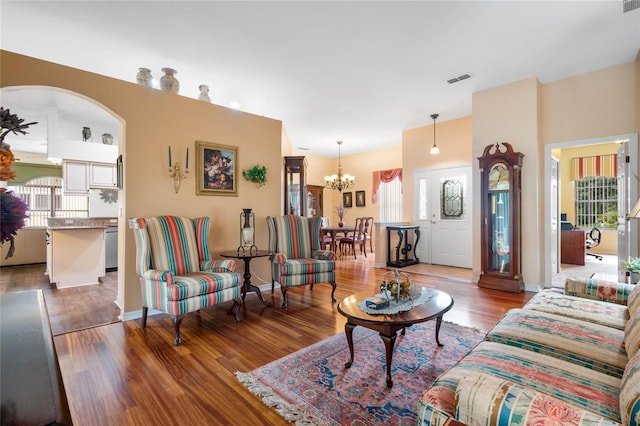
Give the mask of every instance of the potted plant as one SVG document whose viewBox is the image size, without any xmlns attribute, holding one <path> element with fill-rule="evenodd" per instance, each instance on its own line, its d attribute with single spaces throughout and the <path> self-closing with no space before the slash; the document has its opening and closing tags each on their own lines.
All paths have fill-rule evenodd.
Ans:
<svg viewBox="0 0 640 426">
<path fill-rule="evenodd" d="M 631 283 L 637 283 L 640 279 L 640 258 L 632 258 L 628 261 L 623 262 L 623 265 L 630 275 L 631 279 Z"/>
<path fill-rule="evenodd" d="M 256 186 L 260 187 L 266 183 L 266 174 L 267 170 L 266 166 L 261 166 L 257 164 L 252 167 L 248 169 L 243 170 L 242 173 L 243 177 L 247 180 L 259 184 Z"/>
</svg>

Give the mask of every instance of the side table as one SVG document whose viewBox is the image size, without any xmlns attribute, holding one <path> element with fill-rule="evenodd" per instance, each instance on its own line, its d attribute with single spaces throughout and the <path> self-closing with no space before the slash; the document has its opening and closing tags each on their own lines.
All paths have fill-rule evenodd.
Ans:
<svg viewBox="0 0 640 426">
<path fill-rule="evenodd" d="M 268 302 L 264 300 L 261 294 L 260 288 L 251 283 L 250 261 L 255 258 L 266 257 L 272 254 L 270 251 L 262 250 L 257 250 L 249 251 L 244 252 L 232 251 L 226 251 L 219 254 L 223 257 L 244 260 L 245 269 L 244 270 L 244 280 L 242 290 L 242 299 L 244 304 L 244 302 L 247 292 L 255 292 L 262 303 L 268 306 L 272 306 L 273 302 Z"/>
<path fill-rule="evenodd" d="M 387 266 L 400 267 L 398 268 L 420 263 L 415 251 L 420 237 L 419 225 L 401 225 L 399 226 L 387 226 Z M 391 259 L 391 231 L 396 231 L 398 236 L 398 242 L 395 248 L 395 258 Z M 409 239 L 411 230 L 415 236 L 415 239 Z M 414 257 L 410 257 L 412 253 Z"/>
</svg>

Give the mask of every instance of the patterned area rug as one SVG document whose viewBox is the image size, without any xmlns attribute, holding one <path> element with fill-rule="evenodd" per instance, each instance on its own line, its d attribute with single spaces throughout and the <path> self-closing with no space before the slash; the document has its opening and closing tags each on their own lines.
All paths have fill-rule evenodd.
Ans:
<svg viewBox="0 0 640 426">
<path fill-rule="evenodd" d="M 443 322 L 439 337 L 444 346 L 438 347 L 434 338 L 435 320 L 409 327 L 404 337 L 399 334 L 395 344 L 392 362 L 393 388 L 386 388 L 386 365 L 384 344 L 377 332 L 361 327 L 356 327 L 353 332 L 355 357 L 352 367 L 345 370 L 344 365 L 349 359 L 349 351 L 344 332 L 259 368 L 249 373 L 235 372 L 238 379 L 252 392 L 261 398 L 267 406 L 273 407 L 286 419 L 300 425 L 414 425 L 416 421 L 417 400 L 426 388 L 442 373 L 457 362 L 474 346 L 484 338 L 484 333 L 473 329 Z"/>
</svg>

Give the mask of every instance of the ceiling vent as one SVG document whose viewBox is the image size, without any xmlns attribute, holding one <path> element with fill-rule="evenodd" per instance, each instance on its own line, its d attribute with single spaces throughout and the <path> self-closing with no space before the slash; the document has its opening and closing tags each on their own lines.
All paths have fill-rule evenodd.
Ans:
<svg viewBox="0 0 640 426">
<path fill-rule="evenodd" d="M 622 0 L 623 6 L 623 13 L 626 13 L 636 9 L 640 8 L 640 0 Z"/>
<path fill-rule="evenodd" d="M 447 83 L 452 84 L 456 83 L 463 80 L 469 79 L 471 76 L 468 74 L 463 74 L 461 75 L 447 80 Z"/>
</svg>

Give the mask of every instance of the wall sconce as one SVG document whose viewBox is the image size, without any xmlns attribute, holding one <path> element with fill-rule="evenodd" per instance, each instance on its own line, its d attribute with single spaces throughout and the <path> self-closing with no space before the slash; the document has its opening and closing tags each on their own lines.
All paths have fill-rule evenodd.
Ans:
<svg viewBox="0 0 640 426">
<path fill-rule="evenodd" d="M 171 146 L 169 146 L 169 152 L 168 150 L 169 158 L 169 176 L 173 179 L 175 192 L 178 193 L 181 185 L 182 180 L 186 178 L 189 172 L 188 168 L 189 162 L 189 149 L 187 146 L 186 155 L 186 161 L 184 173 L 183 174 L 179 162 L 172 163 L 172 157 Z"/>
<path fill-rule="evenodd" d="M 255 216 L 251 208 L 244 208 L 240 216 L 240 245 L 237 250 L 238 253 L 246 253 L 247 250 L 251 253 L 259 250 L 255 244 Z"/>
<path fill-rule="evenodd" d="M 436 119 L 438 118 L 439 114 L 431 114 L 431 118 L 433 119 L 434 123 L 433 128 L 434 136 L 433 141 L 433 145 L 430 150 L 430 154 L 438 154 L 441 152 L 440 151 L 436 144 Z"/>
</svg>

